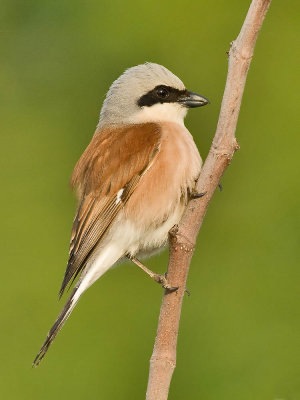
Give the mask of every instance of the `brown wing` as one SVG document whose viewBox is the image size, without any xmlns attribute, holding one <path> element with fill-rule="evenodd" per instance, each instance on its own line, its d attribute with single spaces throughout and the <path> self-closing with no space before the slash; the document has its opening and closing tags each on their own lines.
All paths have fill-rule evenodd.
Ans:
<svg viewBox="0 0 300 400">
<path fill-rule="evenodd" d="M 71 182 L 73 186 L 77 188 L 79 199 L 79 204 L 73 224 L 69 259 L 63 282 L 60 291 L 60 297 L 70 281 L 75 279 L 85 266 L 89 258 L 98 246 L 101 240 L 119 211 L 123 208 L 138 184 L 141 178 L 151 166 L 159 149 L 161 136 L 159 126 L 153 123 L 132 125 L 122 128 L 111 128 L 96 132 L 91 142 L 76 165 L 73 174 Z"/>
</svg>

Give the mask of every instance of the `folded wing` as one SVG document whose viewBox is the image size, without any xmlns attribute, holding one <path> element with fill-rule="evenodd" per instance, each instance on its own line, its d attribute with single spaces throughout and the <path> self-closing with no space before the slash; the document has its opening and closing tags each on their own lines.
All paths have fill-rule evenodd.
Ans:
<svg viewBox="0 0 300 400">
<path fill-rule="evenodd" d="M 60 297 L 69 283 L 75 279 L 84 268 L 113 222 L 117 215 L 124 206 L 139 183 L 142 177 L 152 165 L 159 151 L 161 137 L 159 125 L 152 123 L 127 126 L 123 128 L 110 128 L 96 132 L 92 140 L 75 167 L 71 182 L 77 190 L 79 198 L 79 204 L 73 224 L 68 264 L 60 291 Z"/>
</svg>

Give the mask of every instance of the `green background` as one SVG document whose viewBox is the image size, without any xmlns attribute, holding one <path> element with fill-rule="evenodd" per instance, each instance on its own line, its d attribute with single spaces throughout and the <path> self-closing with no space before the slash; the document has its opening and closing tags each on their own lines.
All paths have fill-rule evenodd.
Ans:
<svg viewBox="0 0 300 400">
<path fill-rule="evenodd" d="M 65 268 L 75 200 L 68 185 L 73 166 L 88 143 L 96 126 L 101 105 L 110 84 L 128 67 L 147 61 L 160 62 L 180 77 L 189 89 L 207 96 L 211 102 L 210 106 L 190 111 L 186 121 L 204 158 L 208 151 L 216 126 L 227 70 L 227 49 L 240 30 L 250 0 L 214 1 L 32 1 L 2 0 L 0 28 L 1 212 L 1 298 L 0 399 L 75 399 L 143 400 L 147 382 L 148 364 L 154 342 L 162 290 L 133 265 L 128 264 L 109 272 L 86 293 L 38 369 L 31 369 L 31 363 L 61 307 L 57 295 Z M 224 191 L 215 193 L 200 234 L 188 281 L 188 287 L 192 294 L 184 300 L 178 347 L 178 360 L 169 396 L 170 400 L 193 399 L 218 400 L 299 400 L 299 269 L 297 262 L 299 239 L 299 134 L 296 130 L 297 106 L 297 33 L 296 20 L 300 10 L 299 1 L 273 1 L 259 38 L 248 78 L 237 129 L 237 137 L 241 147 L 222 180 Z M 158 272 L 166 271 L 167 256 L 166 252 L 148 261 L 147 265 Z"/>
</svg>

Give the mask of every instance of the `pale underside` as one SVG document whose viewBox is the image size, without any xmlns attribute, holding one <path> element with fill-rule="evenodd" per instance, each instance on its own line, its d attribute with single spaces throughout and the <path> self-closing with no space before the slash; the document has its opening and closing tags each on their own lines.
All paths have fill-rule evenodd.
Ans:
<svg viewBox="0 0 300 400">
<path fill-rule="evenodd" d="M 134 255 L 146 255 L 166 245 L 168 237 L 168 231 L 179 222 L 184 211 L 187 200 L 188 192 L 192 190 L 201 168 L 201 161 L 198 151 L 190 134 L 184 126 L 174 123 L 162 122 L 155 127 L 159 130 L 159 135 L 156 152 L 129 198 L 123 201 L 123 186 L 117 190 L 115 202 L 120 208 L 101 240 L 87 262 L 82 272 L 80 288 L 80 293 L 86 289 L 116 262 L 127 254 Z M 134 129 L 144 130 L 145 124 L 135 125 Z"/>
<path fill-rule="evenodd" d="M 192 137 L 184 125 L 173 122 L 161 121 L 157 123 L 139 123 L 122 126 L 111 126 L 105 129 L 99 128 L 88 147 L 81 157 L 74 170 L 72 181 L 78 192 L 79 204 L 73 227 L 69 261 L 60 293 L 79 275 L 79 278 L 61 313 L 50 330 L 44 343 L 34 361 L 35 366 L 39 364 L 59 331 L 71 313 L 83 292 L 110 268 L 126 255 L 146 255 L 166 245 L 169 231 L 182 217 L 189 195 L 193 190 L 201 168 L 201 159 Z"/>
</svg>

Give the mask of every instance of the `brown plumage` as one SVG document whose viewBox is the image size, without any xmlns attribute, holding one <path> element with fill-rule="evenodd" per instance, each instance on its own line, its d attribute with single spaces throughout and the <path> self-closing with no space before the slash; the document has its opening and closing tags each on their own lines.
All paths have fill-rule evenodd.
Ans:
<svg viewBox="0 0 300 400">
<path fill-rule="evenodd" d="M 187 91 L 181 81 L 167 69 L 156 64 L 147 63 L 128 70 L 111 86 L 102 109 L 99 125 L 90 143 L 75 167 L 71 181 L 78 195 L 78 207 L 73 224 L 68 264 L 60 291 L 60 297 L 68 285 L 78 277 L 76 284 L 63 309 L 49 332 L 45 341 L 34 361 L 34 366 L 38 365 L 45 355 L 49 347 L 71 313 L 83 292 L 118 261 L 127 255 L 131 256 L 149 254 L 166 245 L 169 229 L 180 220 L 188 200 L 188 194 L 193 190 L 201 168 L 201 158 L 191 135 L 184 126 L 183 121 L 187 108 L 204 105 L 209 102 L 203 97 Z"/>
<path fill-rule="evenodd" d="M 71 239 L 69 260 L 65 275 L 60 292 L 60 297 L 71 279 L 76 277 L 84 267 L 88 258 L 96 247 L 118 213 L 127 202 L 146 169 L 149 167 L 159 148 L 161 136 L 159 125 L 152 123 L 140 125 L 131 125 L 115 129 L 109 128 L 105 130 L 96 132 L 91 142 L 76 165 L 72 175 L 71 184 L 77 189 L 79 200 L 79 206 L 73 224 Z M 124 188 L 120 202 L 116 202 L 118 190 Z"/>
</svg>

